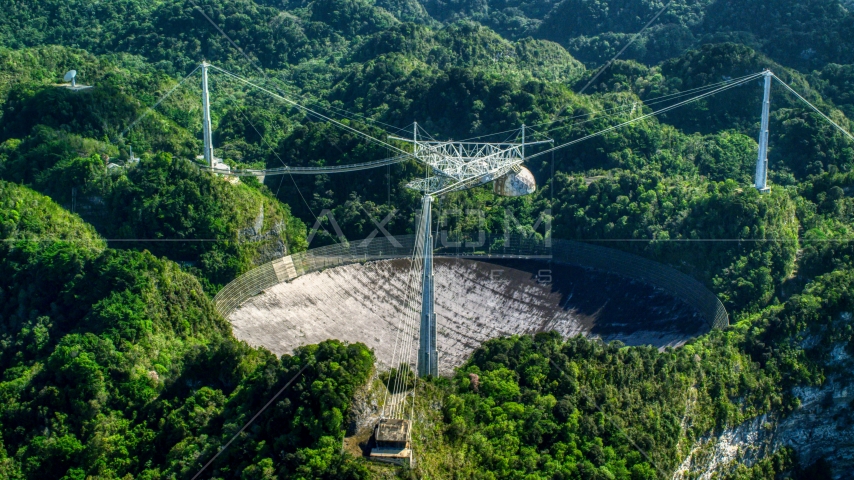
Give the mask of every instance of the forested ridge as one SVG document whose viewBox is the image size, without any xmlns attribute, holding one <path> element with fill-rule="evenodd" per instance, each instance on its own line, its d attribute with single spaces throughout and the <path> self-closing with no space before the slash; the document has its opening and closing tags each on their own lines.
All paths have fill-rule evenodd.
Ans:
<svg viewBox="0 0 854 480">
<path fill-rule="evenodd" d="M 92 228 L 45 197 L 24 187 L 4 182 L 0 186 L 3 238 L 2 287 L 3 329 L 2 334 L 3 404 L 1 410 L 3 430 L 2 470 L 4 478 L 160 478 L 192 476 L 200 467 L 199 458 L 208 458 L 282 386 L 307 363 L 308 367 L 282 398 L 229 454 L 248 448 L 253 454 L 236 459 L 222 458 L 222 471 L 261 477 L 272 466 L 271 455 L 287 455 L 294 478 L 317 478 L 323 475 L 321 465 L 339 475 L 346 475 L 336 444 L 352 390 L 366 380 L 372 365 L 371 353 L 363 346 L 328 342 L 279 359 L 265 351 L 253 349 L 234 339 L 227 322 L 217 314 L 198 280 L 172 262 L 143 251 L 109 249 Z"/>
<path fill-rule="evenodd" d="M 413 469 L 379 469 L 340 448 L 354 394 L 375 374 L 369 349 L 332 340 L 279 357 L 236 340 L 210 299 L 233 278 L 272 258 L 339 241 L 327 217 L 309 246 L 309 229 L 328 208 L 349 240 L 365 238 L 386 215 L 396 212 L 386 227 L 393 233 L 411 232 L 419 197 L 404 184 L 425 171 L 413 162 L 343 175 L 280 176 L 231 182 L 200 169 L 201 111 L 199 75 L 176 85 L 205 59 L 376 137 L 410 136 L 413 120 L 436 138 L 503 140 L 524 123 L 531 138 L 565 143 L 687 98 L 682 92 L 771 69 L 845 129 L 852 131 L 854 68 L 851 4 L 834 0 L 743 2 L 676 0 L 607 70 L 597 72 L 665 3 L 604 0 L 465 2 L 437 0 L 197 0 L 124 0 L 107 2 L 0 0 L 0 396 L 0 478 L 191 478 L 269 398 L 307 364 L 292 386 L 210 466 L 206 478 L 522 478 L 697 478 L 714 453 L 709 440 L 761 419 L 765 431 L 804 410 L 805 391 L 820 392 L 814 416 L 847 401 L 848 409 L 828 420 L 840 433 L 840 452 L 775 444 L 754 458 L 732 458 L 714 466 L 718 478 L 841 478 L 847 473 L 845 434 L 854 428 L 850 399 L 832 393 L 850 384 L 853 325 L 854 144 L 789 93 L 775 86 L 772 98 L 769 194 L 752 189 L 762 91 L 758 80 L 528 162 L 538 182 L 537 193 L 520 199 L 495 196 L 490 185 L 444 196 L 436 214 L 454 239 L 505 231 L 505 209 L 515 212 L 517 233 L 543 235 L 531 227 L 548 211 L 555 237 L 607 245 L 663 262 L 700 280 L 725 303 L 732 326 L 664 351 L 546 333 L 488 341 L 451 379 L 431 379 L 421 386 L 438 397 L 413 437 L 419 461 Z M 392 157 L 393 152 L 215 73 L 211 76 L 215 154 L 233 167 L 329 166 Z M 56 85 L 70 68 L 90 90 L 74 92 Z M 482 213 L 441 216 L 442 210 Z"/>
</svg>

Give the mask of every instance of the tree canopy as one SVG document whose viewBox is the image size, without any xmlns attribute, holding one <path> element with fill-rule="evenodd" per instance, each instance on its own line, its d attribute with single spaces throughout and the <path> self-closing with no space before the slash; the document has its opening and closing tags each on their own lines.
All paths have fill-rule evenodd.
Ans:
<svg viewBox="0 0 854 480">
<path fill-rule="evenodd" d="M 555 238 L 602 243 L 667 264 L 703 282 L 728 308 L 732 326 L 664 351 L 547 333 L 487 341 L 450 379 L 431 379 L 415 387 L 438 395 L 417 425 L 419 462 L 412 470 L 378 470 L 340 448 L 356 391 L 375 376 L 372 353 L 364 346 L 332 340 L 279 357 L 236 340 L 210 300 L 224 285 L 259 263 L 339 240 L 322 212 L 329 209 L 349 240 L 365 238 L 386 215 L 391 233 L 411 232 L 419 197 L 405 183 L 426 173 L 415 161 L 350 174 L 231 179 L 205 171 L 200 161 L 202 128 L 199 77 L 185 77 L 205 59 L 317 111 L 298 110 L 213 71 L 210 79 L 215 154 L 231 167 L 333 166 L 390 157 L 390 149 L 328 122 L 323 116 L 404 148 L 389 136 L 409 136 L 415 121 L 434 138 L 512 140 L 523 123 L 529 139 L 553 139 L 556 146 L 637 118 L 716 86 L 769 68 L 845 129 L 852 131 L 852 3 L 833 0 L 674 1 L 644 33 L 635 34 L 664 7 L 664 2 L 612 0 L 520 1 L 393 0 L 39 1 L 0 0 L 0 368 L 0 476 L 11 478 L 189 478 L 306 364 L 302 375 L 209 468 L 213 478 L 370 478 L 384 475 L 481 478 L 668 478 L 709 439 L 761 418 L 770 423 L 800 412 L 803 393 L 851 383 L 854 144 L 790 93 L 774 86 L 770 124 L 770 193 L 758 194 L 753 185 L 762 91 L 757 80 L 526 162 L 539 184 L 535 194 L 520 198 L 496 197 L 489 184 L 443 196 L 435 217 L 454 239 L 504 232 L 507 208 L 518 221 L 513 230 L 531 234 L 538 219 L 550 220 Z M 819 478 L 837 465 L 786 447 L 757 459 L 738 459 L 717 467 L 722 478 Z M 72 68 L 89 90 L 73 91 L 56 85 Z M 817 418 L 836 402 L 813 401 Z M 849 427 L 852 419 L 843 412 L 829 421 Z M 307 226 L 323 226 L 309 246 Z"/>
</svg>

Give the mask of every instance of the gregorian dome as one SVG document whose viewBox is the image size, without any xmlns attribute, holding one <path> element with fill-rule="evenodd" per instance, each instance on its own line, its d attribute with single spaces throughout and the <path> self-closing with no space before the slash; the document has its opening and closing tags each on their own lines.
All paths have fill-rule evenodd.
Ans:
<svg viewBox="0 0 854 480">
<path fill-rule="evenodd" d="M 532 173 L 526 168 L 520 166 L 518 171 L 514 171 L 494 181 L 494 192 L 498 195 L 510 197 L 516 197 L 531 194 L 536 191 L 536 182 Z"/>
</svg>

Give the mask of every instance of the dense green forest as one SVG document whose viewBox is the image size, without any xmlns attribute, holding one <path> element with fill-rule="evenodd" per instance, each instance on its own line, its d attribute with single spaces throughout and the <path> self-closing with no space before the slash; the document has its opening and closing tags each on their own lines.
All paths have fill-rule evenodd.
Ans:
<svg viewBox="0 0 854 480">
<path fill-rule="evenodd" d="M 210 300 L 228 281 L 271 258 L 338 241 L 327 217 L 309 245 L 311 227 L 327 208 L 350 240 L 367 237 L 377 220 L 396 212 L 387 227 L 393 234 L 412 231 L 418 195 L 404 186 L 425 170 L 413 161 L 345 175 L 281 176 L 232 182 L 200 169 L 202 124 L 199 73 L 180 83 L 204 59 L 374 137 L 411 136 L 412 121 L 437 138 L 505 140 L 525 123 L 529 137 L 565 143 L 689 98 L 685 93 L 769 68 L 849 132 L 854 118 L 854 5 L 836 0 L 780 1 L 676 0 L 639 37 L 632 39 L 666 2 L 609 0 L 526 1 L 362 0 L 34 1 L 0 0 L 0 360 L 0 478 L 191 478 L 296 372 L 309 365 L 283 395 L 210 466 L 212 478 L 370 478 L 380 475 L 432 478 L 669 479 L 698 442 L 758 418 L 786 418 L 801 406 L 796 390 L 851 382 L 850 355 L 854 355 L 854 250 L 854 144 L 793 96 L 775 85 L 770 128 L 770 194 L 752 189 L 762 91 L 758 80 L 527 162 L 539 183 L 536 194 L 521 198 L 496 197 L 489 185 L 444 196 L 437 212 L 453 238 L 505 231 L 505 209 L 512 209 L 523 234 L 547 211 L 555 237 L 607 244 L 668 264 L 700 280 L 722 299 L 733 325 L 665 351 L 549 334 L 491 340 L 450 378 L 430 379 L 423 387 L 442 397 L 419 463 L 411 470 L 381 471 L 341 450 L 352 395 L 374 375 L 372 353 L 364 346 L 331 341 L 279 357 L 236 340 Z M 233 167 L 328 166 L 375 160 L 395 152 L 214 72 L 210 78 L 216 154 Z M 838 467 L 785 447 L 752 462 L 731 461 L 717 472 L 721 478 L 822 478 Z M 86 91 L 57 88 L 63 74 L 73 68 Z M 441 217 L 442 210 L 479 210 L 481 215 Z M 598 68 L 628 44 L 624 54 L 601 73 Z M 835 419 L 843 429 L 854 425 L 851 415 Z"/>
<path fill-rule="evenodd" d="M 2 370 L 0 418 L 3 426 L 3 446 L 0 457 L 3 478 L 164 478 L 193 475 L 266 400 L 305 365 L 309 366 L 282 398 L 215 466 L 225 475 L 242 475 L 259 479 L 272 465 L 295 478 L 320 478 L 327 469 L 337 478 L 357 477 L 364 472 L 356 465 L 345 468 L 338 448 L 344 415 L 354 388 L 365 382 L 372 366 L 372 354 L 363 346 L 330 342 L 305 348 L 281 359 L 235 340 L 226 321 L 217 314 L 198 280 L 172 262 L 143 251 L 110 249 L 91 227 L 44 196 L 23 187 L 4 182 L 0 184 L 2 244 Z"/>
</svg>

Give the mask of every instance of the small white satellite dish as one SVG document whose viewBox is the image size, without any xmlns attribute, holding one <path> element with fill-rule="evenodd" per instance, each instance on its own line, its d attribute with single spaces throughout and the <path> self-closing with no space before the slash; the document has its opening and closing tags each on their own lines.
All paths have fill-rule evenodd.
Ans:
<svg viewBox="0 0 854 480">
<path fill-rule="evenodd" d="M 64 79 L 65 82 L 70 82 L 72 83 L 72 87 L 76 86 L 76 81 L 77 71 L 75 70 L 70 70 L 65 74 Z"/>
<path fill-rule="evenodd" d="M 70 82 L 70 85 L 66 84 L 61 84 L 57 86 L 68 88 L 74 92 L 86 90 L 93 88 L 92 86 L 82 85 L 78 85 L 76 82 L 77 70 L 70 70 L 65 74 L 63 78 L 65 82 Z"/>
</svg>

